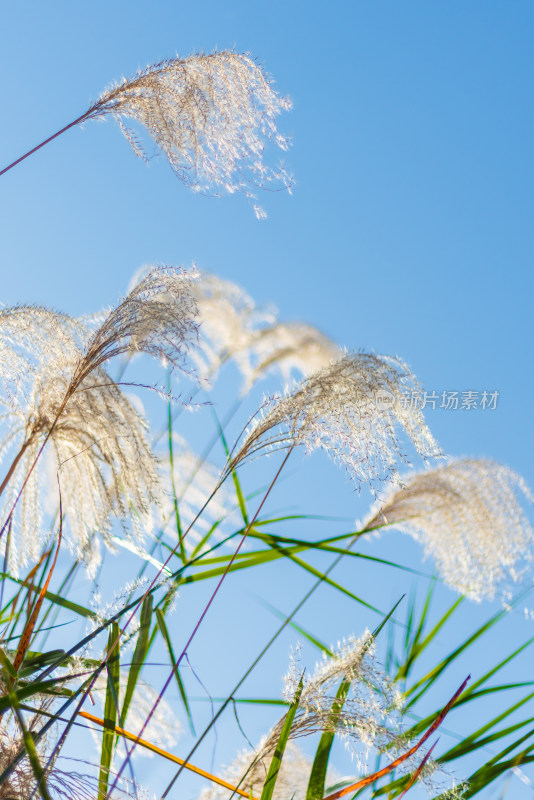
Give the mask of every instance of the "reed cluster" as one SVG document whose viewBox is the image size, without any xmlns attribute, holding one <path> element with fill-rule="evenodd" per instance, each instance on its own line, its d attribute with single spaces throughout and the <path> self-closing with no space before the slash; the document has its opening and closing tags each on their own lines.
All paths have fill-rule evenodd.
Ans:
<svg viewBox="0 0 534 800">
<path fill-rule="evenodd" d="M 405 392 L 420 398 L 423 390 L 409 366 L 396 355 L 349 351 L 309 323 L 280 320 L 274 308 L 259 308 L 247 292 L 228 280 L 190 268 L 159 266 L 142 269 L 114 308 L 80 319 L 41 306 L 22 305 L 0 309 L 1 496 L 0 799 L 138 797 L 137 756 L 144 751 L 178 767 L 161 796 L 171 796 L 185 769 L 201 777 L 200 800 L 239 796 L 264 800 L 335 800 L 344 796 L 401 797 L 422 781 L 433 796 L 469 798 L 509 769 L 530 763 L 532 746 L 516 741 L 456 786 L 447 769 L 466 754 L 481 758 L 485 744 L 514 732 L 498 727 L 505 714 L 462 736 L 460 744 L 432 757 L 434 733 L 453 709 L 505 688 L 484 686 L 516 653 L 485 670 L 473 666 L 474 684 L 464 681 L 453 695 L 440 681 L 445 669 L 469 649 L 469 645 L 506 615 L 506 608 L 456 646 L 446 658 L 423 668 L 422 655 L 460 603 L 457 598 L 429 629 L 431 590 L 422 607 L 411 602 L 400 650 L 391 626 L 400 624 L 396 605 L 371 633 L 352 634 L 337 648 L 329 648 L 304 630 L 308 642 L 323 650 L 323 659 L 311 676 L 295 660 L 287 677 L 284 698 L 271 700 L 286 708 L 254 749 L 251 744 L 221 776 L 198 766 L 196 752 L 227 707 L 236 703 L 242 683 L 320 585 L 372 608 L 328 576 L 342 558 L 365 570 L 367 558 L 390 568 L 386 531 L 393 527 L 414 537 L 434 561 L 438 581 L 473 600 L 506 597 L 511 585 L 525 580 L 532 557 L 533 533 L 523 506 L 533 498 L 520 475 L 486 458 L 444 458 L 417 403 L 405 404 Z M 247 54 L 224 51 L 162 61 L 110 87 L 68 128 L 92 119 L 114 117 L 139 156 L 148 151 L 130 125 L 146 130 L 181 181 L 198 191 L 243 191 L 255 203 L 254 192 L 269 183 L 290 184 L 283 168 L 266 167 L 262 156 L 269 141 L 286 150 L 288 142 L 276 129 L 277 116 L 291 104 L 277 93 L 261 67 Z M 188 651 L 208 612 L 216 615 L 219 589 L 239 571 L 277 565 L 282 558 L 314 577 L 314 583 L 200 731 L 185 667 L 190 666 Z M 370 489 L 376 501 L 357 529 L 332 537 L 285 535 L 295 515 L 275 516 L 267 506 L 271 490 L 296 450 L 322 451 L 345 469 L 358 491 Z M 104 554 L 133 553 L 134 575 L 110 605 L 101 598 L 99 577 Z M 98 763 L 80 773 L 61 762 L 79 728 L 92 728 Z M 213 411 L 213 387 L 229 367 L 240 374 L 233 410 L 222 423 Z M 190 585 L 203 581 L 210 586 L 184 644 L 180 615 L 170 616 L 176 601 L 186 604 Z M 196 406 L 214 435 L 198 455 L 180 424 L 187 407 Z M 145 414 L 138 394 L 154 389 L 165 402 L 166 424 L 158 436 Z M 265 486 L 252 492 L 245 489 L 247 463 L 275 452 L 279 461 L 264 461 Z M 257 413 L 240 420 L 237 435 L 229 422 L 273 380 L 280 389 L 261 399 Z M 337 741 L 345 742 L 354 756 L 353 774 L 341 779 L 334 766 Z M 145 367 L 149 356 L 163 372 L 160 384 L 129 377 L 130 370 Z M 148 680 L 152 658 L 164 662 L 166 681 L 154 689 Z M 81 606 L 74 588 L 84 573 L 91 587 L 92 605 Z M 221 615 L 220 622 L 237 642 L 249 633 Z M 364 551 L 377 532 L 381 532 L 381 559 Z M 81 639 L 66 625 L 75 617 L 88 625 Z M 378 657 L 384 626 L 391 631 L 386 657 Z M 333 560 L 318 568 L 305 558 L 314 552 Z M 211 461 L 215 444 L 224 447 L 225 462 Z M 179 757 L 172 751 L 187 735 L 191 741 Z M 402 475 L 414 460 L 420 471 Z"/>
</svg>

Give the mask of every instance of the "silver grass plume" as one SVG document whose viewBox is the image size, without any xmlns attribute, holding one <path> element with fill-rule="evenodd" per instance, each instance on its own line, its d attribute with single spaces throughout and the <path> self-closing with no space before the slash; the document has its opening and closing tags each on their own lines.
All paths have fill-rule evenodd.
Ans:
<svg viewBox="0 0 534 800">
<path fill-rule="evenodd" d="M 381 747 L 395 740 L 398 723 L 399 696 L 375 661 L 373 637 L 368 632 L 359 639 L 353 637 L 339 646 L 331 657 L 325 657 L 311 676 L 305 677 L 299 705 L 295 714 L 274 795 L 275 800 L 305 800 L 312 765 L 295 743 L 296 739 L 326 731 L 334 732 L 352 744 L 360 757 L 372 746 Z M 241 753 L 223 777 L 244 791 L 252 791 L 254 796 L 260 797 L 285 719 L 285 715 L 260 742 L 255 752 L 247 751 Z M 286 677 L 284 695 L 289 702 L 293 699 L 301 678 L 299 666 L 294 660 Z M 332 707 L 339 687 L 344 678 L 352 684 L 342 708 L 333 713 Z M 225 790 L 214 787 L 201 793 L 199 800 L 226 800 L 230 795 Z"/>
<path fill-rule="evenodd" d="M 11 712 L 5 712 L 3 716 L 0 731 L 0 775 L 12 766 L 9 774 L 0 784 L 0 800 L 27 800 L 41 795 L 31 763 L 26 753 L 27 749 L 19 724 Z M 94 777 L 73 770 L 70 763 L 68 770 L 61 769 L 59 764 L 65 760 L 58 754 L 50 758 L 53 747 L 53 742 L 49 733 L 39 739 L 36 749 L 38 760 L 43 769 L 49 795 L 54 800 L 96 800 L 98 796 L 98 781 Z M 26 729 L 32 736 L 36 736 L 53 711 L 54 698 L 49 695 L 34 695 L 32 701 L 33 712 L 27 709 L 24 716 L 24 722 Z M 115 800 L 135 796 L 130 794 L 128 782 L 124 782 L 124 788 L 117 788 L 111 797 Z M 2 693 L 6 692 L 6 686 L 2 683 Z M 25 754 L 19 759 L 21 753 Z"/>
<path fill-rule="evenodd" d="M 373 487 L 374 480 L 383 480 L 397 476 L 397 460 L 407 460 L 396 428 L 402 428 L 422 458 L 439 457 L 440 452 L 418 408 L 408 407 L 403 402 L 403 392 L 420 393 L 420 388 L 408 366 L 398 358 L 364 353 L 349 354 L 305 379 L 293 390 L 267 400 L 240 442 L 235 447 L 226 471 L 262 453 L 304 445 L 308 452 L 321 447 L 345 467 L 358 486 L 364 482 Z"/>
<path fill-rule="evenodd" d="M 338 646 L 331 656 L 325 656 L 310 678 L 305 675 L 294 660 L 286 680 L 284 695 L 288 701 L 292 701 L 299 685 L 303 680 L 302 690 L 274 791 L 273 800 L 307 800 L 312 763 L 302 753 L 294 741 L 303 737 L 328 731 L 338 736 L 347 743 L 358 763 L 357 772 L 369 772 L 367 764 L 371 748 L 392 761 L 406 750 L 409 741 L 401 726 L 402 712 L 402 697 L 395 685 L 389 680 L 375 658 L 375 640 L 370 632 L 366 632 L 361 638 L 352 637 Z M 256 751 L 242 751 L 223 776 L 236 787 L 257 797 L 261 794 L 285 719 L 285 715 L 261 741 Z M 449 788 L 452 780 L 438 764 L 429 760 L 419 777 L 435 795 L 457 800 L 461 797 L 456 788 Z M 198 800 L 229 800 L 233 796 L 227 791 L 216 786 L 202 792 Z M 421 762 L 421 755 L 416 753 L 405 759 L 400 770 L 403 774 L 417 769 Z M 340 704 L 338 692 L 343 684 L 346 690 L 345 700 Z M 329 771 L 328 783 L 340 780 Z"/>
<path fill-rule="evenodd" d="M 343 353 L 342 349 L 313 326 L 298 322 L 280 323 L 276 321 L 276 309 L 257 306 L 249 295 L 239 285 L 202 271 L 194 289 L 199 309 L 199 325 L 200 329 L 199 346 L 193 356 L 197 362 L 200 374 L 204 377 L 212 377 L 220 365 L 229 358 L 234 360 L 245 379 L 243 393 L 247 393 L 254 383 L 270 372 L 280 372 L 287 381 L 295 371 L 300 377 L 307 376 L 339 359 Z"/>
<path fill-rule="evenodd" d="M 242 391 L 245 395 L 256 382 L 271 372 L 280 373 L 287 381 L 295 372 L 300 377 L 305 377 L 327 366 L 341 357 L 344 351 L 315 327 L 299 322 L 280 323 L 276 321 L 276 312 L 275 308 L 257 306 L 250 296 L 239 286 L 232 282 L 206 272 L 201 272 L 193 288 L 199 311 L 199 344 L 191 354 L 200 376 L 208 382 L 215 377 L 220 366 L 230 358 L 234 361 L 246 380 Z"/>
<path fill-rule="evenodd" d="M 289 100 L 277 94 L 263 70 L 249 55 L 226 50 L 209 54 L 197 54 L 182 58 L 176 57 L 152 65 L 106 90 L 90 108 L 85 119 L 112 117 L 117 121 L 137 155 L 147 159 L 146 150 L 123 120 L 133 121 L 145 127 L 157 147 L 164 153 L 176 175 L 187 185 L 198 191 L 225 190 L 229 192 L 241 191 L 253 199 L 252 186 L 262 187 L 273 182 L 283 186 L 289 186 L 289 179 L 282 169 L 270 168 L 263 163 L 263 152 L 268 141 L 272 141 L 285 151 L 289 142 L 277 132 L 276 119 L 281 112 L 291 107 Z M 256 208 L 257 215 L 262 216 L 261 209 Z"/>
<path fill-rule="evenodd" d="M 46 461 L 51 471 L 48 494 L 57 497 L 56 473 L 60 481 L 64 510 L 70 529 L 70 544 L 78 556 L 94 563 L 98 560 L 98 533 L 107 539 L 112 516 L 133 521 L 135 537 L 141 538 L 145 528 L 150 528 L 151 506 L 161 497 L 155 459 L 146 438 L 146 422 L 103 368 L 110 357 L 144 351 L 176 366 L 181 366 L 189 343 L 196 336 L 195 303 L 190 291 L 191 277 L 179 269 L 153 269 L 104 320 L 96 330 L 66 316 L 43 308 L 23 307 L 0 310 L 0 376 L 5 396 L 3 421 L 9 425 L 0 442 L 3 459 L 15 453 L 0 488 L 4 495 L 3 524 L 22 488 L 22 497 L 13 517 L 9 558 L 10 568 L 16 571 L 21 565 L 36 558 L 43 544 L 37 534 L 42 520 L 41 494 L 46 482 Z M 47 443 L 45 459 L 39 456 Z"/>
<path fill-rule="evenodd" d="M 248 350 L 263 325 L 274 322 L 274 309 L 258 307 L 247 293 L 240 287 L 232 282 L 206 272 L 201 272 L 198 280 L 194 285 L 193 289 L 199 312 L 199 346 L 192 354 L 197 364 L 201 376 L 207 379 L 213 378 L 221 364 L 229 358 L 234 359 L 243 373 L 247 368 L 246 359 Z"/>
<path fill-rule="evenodd" d="M 364 530 L 371 530 L 386 525 L 395 527 L 413 536 L 437 562 L 439 570 L 447 583 L 476 600 L 493 597 L 498 586 L 505 583 L 506 579 L 518 580 L 527 561 L 531 560 L 534 537 L 532 529 L 519 503 L 520 496 L 530 501 L 534 499 L 523 479 L 507 467 L 490 460 L 465 458 L 451 462 L 438 468 L 415 474 L 404 479 L 402 488 L 394 490 L 373 509 L 364 524 Z"/>
<path fill-rule="evenodd" d="M 305 674 L 303 688 L 291 731 L 291 738 L 297 738 L 319 732 L 330 731 L 358 747 L 362 745 L 367 752 L 372 746 L 379 749 L 395 738 L 399 724 L 398 713 L 401 707 L 400 695 L 376 661 L 374 636 L 368 631 L 359 638 L 352 636 L 340 644 L 331 656 L 324 655 L 311 676 Z M 285 680 L 284 695 L 289 702 L 296 693 L 301 676 L 298 662 L 294 659 Z M 334 712 L 332 708 L 336 693 L 342 680 L 350 681 L 350 688 L 343 706 Z M 282 719 L 272 730 L 263 745 L 266 753 L 273 752 L 283 723 Z"/>
<path fill-rule="evenodd" d="M 144 738 L 168 749 L 172 749 L 176 743 L 182 731 L 182 726 L 172 708 L 163 698 L 159 700 L 157 707 L 144 731 Z M 159 693 L 148 683 L 140 678 L 133 693 L 124 727 L 134 731 L 141 730 L 158 699 Z M 103 713 L 108 683 L 106 671 L 101 671 L 91 690 Z M 128 681 L 127 670 L 121 671 L 119 687 L 119 707 L 122 708 Z M 102 731 L 100 727 L 96 728 L 90 727 L 100 747 Z M 151 757 L 151 752 L 138 747 L 135 754 Z M 118 750 L 116 757 L 121 759 L 126 754 L 122 745 Z"/>
<path fill-rule="evenodd" d="M 246 380 L 245 391 L 249 390 L 254 383 L 270 372 L 279 372 L 288 381 L 294 372 L 298 372 L 300 377 L 306 377 L 326 367 L 343 356 L 342 349 L 315 327 L 301 322 L 290 322 L 288 323 L 277 323 L 254 333 L 247 349 L 247 361 L 244 371 Z"/>
<path fill-rule="evenodd" d="M 306 800 L 306 792 L 312 765 L 311 761 L 305 756 L 294 742 L 289 741 L 284 752 L 284 756 L 278 774 L 272 800 Z M 223 773 L 223 779 L 245 791 L 252 790 L 253 796 L 258 797 L 261 793 L 261 788 L 265 782 L 272 756 L 263 759 L 258 761 L 253 751 L 243 750 Z M 235 800 L 236 795 L 230 791 L 221 787 L 215 785 L 203 790 L 197 800 Z M 258 749 L 261 750 L 261 741 Z M 244 781 L 240 782 L 246 774 Z"/>
</svg>

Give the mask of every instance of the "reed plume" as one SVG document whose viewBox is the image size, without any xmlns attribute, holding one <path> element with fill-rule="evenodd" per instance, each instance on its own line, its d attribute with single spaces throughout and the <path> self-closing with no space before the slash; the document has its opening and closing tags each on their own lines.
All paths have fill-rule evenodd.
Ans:
<svg viewBox="0 0 534 800">
<path fill-rule="evenodd" d="M 373 509 L 364 524 L 363 530 L 372 530 L 386 525 L 395 527 L 408 533 L 423 544 L 427 552 L 434 558 L 445 581 L 458 590 L 477 600 L 493 597 L 498 586 L 505 583 L 506 579 L 518 580 L 527 562 L 532 559 L 533 531 L 519 503 L 519 497 L 533 501 L 533 497 L 523 479 L 507 467 L 486 459 L 474 459 L 466 458 L 405 478 L 403 487 L 394 490 Z"/>
<path fill-rule="evenodd" d="M 152 270 L 104 320 L 96 330 L 80 321 L 43 308 L 23 307 L 0 310 L 0 335 L 1 373 L 5 412 L 2 419 L 9 424 L 0 443 L 4 460 L 8 451 L 15 454 L 0 487 L 5 496 L 2 520 L 12 518 L 9 563 L 12 571 L 37 558 L 43 543 L 37 533 L 42 521 L 41 495 L 49 472 L 48 495 L 57 496 L 56 473 L 60 480 L 64 510 L 71 534 L 66 537 L 77 556 L 95 564 L 98 560 L 98 531 L 108 543 L 112 517 L 133 521 L 134 536 L 139 540 L 150 526 L 151 509 L 161 496 L 156 460 L 147 441 L 145 420 L 105 370 L 106 363 L 114 357 L 143 351 L 177 367 L 183 366 L 187 347 L 196 336 L 196 305 L 190 291 L 192 277 L 181 270 L 162 268 Z M 13 516 L 9 514 L 21 497 Z"/>
<path fill-rule="evenodd" d="M 304 755 L 296 743 L 289 741 L 284 752 L 284 756 L 278 773 L 272 800 L 306 800 L 306 791 L 312 764 L 310 760 Z M 267 776 L 272 756 L 258 760 L 254 752 L 250 750 L 242 750 L 223 774 L 223 779 L 234 785 L 238 785 L 242 791 L 251 792 L 251 796 L 259 797 Z M 213 785 L 203 790 L 197 800 L 231 800 L 237 796 L 224 788 Z M 262 742 L 258 747 L 261 751 Z"/>
<path fill-rule="evenodd" d="M 402 428 L 421 456 L 425 458 L 439 456 L 439 450 L 418 408 L 408 408 L 403 402 L 403 393 L 408 390 L 415 395 L 421 391 L 410 369 L 399 358 L 362 353 L 349 354 L 302 381 L 294 390 L 267 400 L 232 454 L 228 469 L 267 451 L 291 448 L 304 445 L 308 452 L 320 447 L 345 467 L 358 486 L 396 476 L 398 459 L 407 460 L 396 427 Z"/>
<path fill-rule="evenodd" d="M 193 288 L 199 311 L 199 346 L 192 355 L 198 367 L 200 375 L 206 379 L 212 379 L 221 365 L 229 358 L 234 359 L 242 372 L 247 371 L 247 352 L 255 337 L 264 325 L 274 323 L 274 309 L 258 307 L 250 296 L 240 287 L 234 283 L 209 273 L 201 272 Z"/>
<path fill-rule="evenodd" d="M 219 190 L 244 192 L 250 199 L 255 198 L 251 188 L 274 184 L 288 188 L 291 183 L 283 168 L 268 167 L 263 160 L 264 149 L 269 141 L 286 151 L 289 141 L 277 132 L 276 119 L 281 112 L 292 107 L 290 101 L 277 94 L 262 68 L 248 55 L 227 50 L 208 54 L 195 54 L 184 58 L 176 57 L 149 66 L 128 79 L 124 78 L 103 92 L 84 114 L 1 171 L 0 175 L 70 128 L 93 119 L 115 118 L 137 156 L 148 159 L 147 149 L 125 121 L 137 123 L 144 127 L 179 179 L 196 191 L 212 192 Z M 265 216 L 261 209 L 255 205 L 257 217 Z"/>
<path fill-rule="evenodd" d="M 400 696 L 379 666 L 375 656 L 375 640 L 369 631 L 359 638 L 352 636 L 338 646 L 331 656 L 324 655 L 311 676 L 305 676 L 299 703 L 292 726 L 291 737 L 296 738 L 324 731 L 331 731 L 367 750 L 372 746 L 380 748 L 395 737 L 392 729 L 398 728 L 398 712 L 401 707 Z M 284 695 L 289 702 L 295 694 L 301 677 L 298 662 L 294 659 L 285 680 Z M 264 743 L 264 753 L 273 753 L 283 723 L 282 719 L 271 731 Z M 340 684 L 344 679 L 351 684 L 343 704 L 338 709 L 333 708 L 335 696 Z"/>
<path fill-rule="evenodd" d="M 343 350 L 314 326 L 299 322 L 284 323 L 278 322 L 275 324 L 257 331 L 253 335 L 249 343 L 244 371 L 246 382 L 244 391 L 248 391 L 254 383 L 270 372 L 280 372 L 287 381 L 296 371 L 300 377 L 306 377 L 328 366 L 342 357 Z"/>
<path fill-rule="evenodd" d="M 398 724 L 399 697 L 377 663 L 374 654 L 374 639 L 368 632 L 358 639 L 353 637 L 339 646 L 332 656 L 324 658 L 311 676 L 305 677 L 299 704 L 290 730 L 289 739 L 275 787 L 274 798 L 281 800 L 292 797 L 306 800 L 312 763 L 303 755 L 295 740 L 328 731 L 339 735 L 354 746 L 355 751 L 362 759 L 371 746 L 381 748 L 386 744 L 395 741 Z M 255 751 L 243 751 L 225 774 L 225 778 L 235 783 L 241 789 L 259 797 L 278 743 L 285 716 L 262 739 Z M 301 679 L 300 665 L 294 659 L 285 681 L 284 697 L 288 702 L 292 701 Z M 224 790 L 214 787 L 201 793 L 199 800 L 226 800 L 229 796 Z M 345 680 L 350 682 L 343 704 L 335 702 L 340 683 Z"/>
</svg>

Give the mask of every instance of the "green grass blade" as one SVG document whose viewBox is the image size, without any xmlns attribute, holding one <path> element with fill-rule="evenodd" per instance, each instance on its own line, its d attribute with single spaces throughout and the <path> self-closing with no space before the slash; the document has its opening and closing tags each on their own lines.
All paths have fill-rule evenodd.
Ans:
<svg viewBox="0 0 534 800">
<path fill-rule="evenodd" d="M 9 695 L 12 702 L 12 708 L 22 732 L 25 750 L 38 786 L 39 793 L 41 796 L 42 800 L 52 800 L 46 784 L 45 772 L 42 767 L 32 733 L 27 729 L 18 701 L 14 693 L 10 691 Z"/>
<path fill-rule="evenodd" d="M 331 750 L 335 736 L 335 722 L 342 709 L 352 681 L 344 678 L 339 687 L 331 707 L 329 718 L 332 724 L 327 726 L 320 739 L 315 755 L 310 775 L 306 796 L 306 800 L 319 800 L 325 795 L 325 790 L 326 774 Z"/>
<path fill-rule="evenodd" d="M 72 611 L 85 618 L 95 618 L 95 613 L 94 612 L 61 596 L 49 591 L 45 592 L 45 598 L 55 604 Z M 0 573 L 0 579 L 8 579 L 15 583 L 21 585 L 25 582 L 22 579 L 16 578 L 7 573 Z M 37 592 L 39 591 L 38 587 L 34 584 L 30 584 L 29 588 Z"/>
<path fill-rule="evenodd" d="M 246 527 L 248 528 L 249 520 L 244 493 L 243 493 L 237 473 L 235 469 L 232 469 L 231 472 L 237 499 L 243 521 Z M 224 432 L 217 415 L 215 411 L 212 409 L 221 442 L 223 445 L 228 460 L 230 460 L 230 452 Z"/>
<path fill-rule="evenodd" d="M 327 655 L 332 656 L 333 652 L 332 649 L 318 639 L 305 629 L 293 621 L 290 621 L 290 626 L 304 637 L 319 650 Z M 260 603 L 279 619 L 283 620 L 287 619 L 287 615 L 266 601 L 261 598 L 258 598 Z"/>
<path fill-rule="evenodd" d="M 180 555 L 182 563 L 186 564 L 186 557 L 185 548 L 183 542 L 183 534 L 178 504 L 178 500 L 175 483 L 174 474 L 173 430 L 172 408 L 170 395 L 171 391 L 171 372 L 169 369 L 168 374 L 168 389 L 169 397 L 167 405 L 167 424 L 168 440 L 169 462 L 174 514 L 175 516 L 177 536 L 178 538 Z"/>
<path fill-rule="evenodd" d="M 126 721 L 129 708 L 143 665 L 149 650 L 149 640 L 150 626 L 152 614 L 153 596 L 149 594 L 143 601 L 140 614 L 140 626 L 132 661 L 129 671 L 127 683 L 120 718 L 122 727 L 126 727 Z"/>
<path fill-rule="evenodd" d="M 120 658 L 119 643 L 120 629 L 118 623 L 114 622 L 111 627 L 108 641 L 107 686 L 104 710 L 104 726 L 102 736 L 102 741 L 98 791 L 98 800 L 106 800 L 108 788 L 108 782 L 111 765 L 115 735 L 114 729 L 117 724 L 117 715 L 119 704 L 118 698 L 120 679 Z"/>
<path fill-rule="evenodd" d="M 193 720 L 186 692 L 177 666 L 171 639 L 165 622 L 164 615 L 158 607 L 156 613 L 157 624 L 161 632 L 168 651 L 179 691 L 188 719 L 192 735 L 196 736 Z"/>
<path fill-rule="evenodd" d="M 302 677 L 283 724 L 275 751 L 269 767 L 268 773 L 265 781 L 260 800 L 272 800 L 273 794 L 287 744 L 295 715 L 299 704 L 303 686 L 303 677 Z"/>
</svg>

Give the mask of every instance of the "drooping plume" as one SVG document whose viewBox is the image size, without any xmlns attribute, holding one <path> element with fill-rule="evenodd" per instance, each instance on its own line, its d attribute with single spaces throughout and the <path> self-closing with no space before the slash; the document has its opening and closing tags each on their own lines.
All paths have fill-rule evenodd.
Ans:
<svg viewBox="0 0 534 800">
<path fill-rule="evenodd" d="M 279 770 L 272 800 L 306 800 L 306 791 L 312 763 L 293 741 L 289 741 L 286 747 L 283 760 Z M 256 760 L 255 753 L 249 750 L 243 750 L 223 773 L 223 779 L 246 792 L 252 791 L 252 796 L 259 797 L 266 779 L 272 756 Z M 226 789 L 213 785 L 200 793 L 197 800 L 235 800 L 237 795 Z M 257 749 L 261 751 L 262 741 Z"/>
<path fill-rule="evenodd" d="M 258 307 L 250 296 L 240 287 L 232 282 L 202 271 L 194 285 L 193 289 L 199 312 L 199 346 L 192 355 L 198 366 L 200 374 L 206 378 L 213 378 L 221 364 L 229 358 L 235 360 L 240 370 L 247 371 L 247 355 L 249 347 L 264 326 L 273 323 L 275 317 L 273 309 Z"/>
<path fill-rule="evenodd" d="M 107 538 L 113 516 L 133 524 L 135 538 L 140 539 L 150 526 L 152 505 L 161 497 L 156 461 L 146 437 L 146 422 L 105 370 L 106 363 L 114 356 L 142 351 L 161 358 L 178 367 L 183 363 L 187 347 L 196 334 L 196 305 L 190 291 L 190 277 L 180 270 L 168 268 L 153 270 L 104 320 L 96 330 L 80 321 L 43 308 L 25 307 L 0 310 L 0 348 L 5 430 L 0 443 L 6 473 L 0 488 L 4 500 L 2 526 L 22 490 L 10 524 L 4 528 L 4 543 L 10 537 L 10 568 L 15 571 L 26 562 L 37 558 L 43 544 L 39 534 L 43 515 L 42 496 L 57 500 L 59 479 L 70 545 L 79 557 L 94 563 L 98 560 L 98 535 Z"/>
<path fill-rule="evenodd" d="M 199 343 L 191 355 L 197 366 L 199 375 L 208 381 L 216 376 L 220 366 L 229 360 L 233 360 L 245 380 L 242 392 L 247 393 L 255 383 L 269 374 L 280 374 L 286 383 L 292 377 L 306 377 L 339 359 L 344 351 L 314 326 L 296 321 L 278 323 L 276 309 L 271 306 L 265 307 L 257 305 L 247 292 L 235 283 L 206 272 L 200 272 L 198 279 L 192 287 L 199 310 Z"/>
<path fill-rule="evenodd" d="M 407 460 L 398 431 L 402 429 L 422 458 L 437 457 L 440 453 L 419 409 L 404 402 L 404 392 L 417 395 L 421 391 L 410 369 L 399 358 L 364 353 L 348 354 L 304 380 L 293 390 L 266 402 L 232 455 L 231 467 L 269 450 L 287 449 L 302 445 L 309 451 L 320 447 L 345 466 L 357 485 L 383 480 L 396 476 L 398 460 Z"/>
<path fill-rule="evenodd" d="M 306 799 L 312 764 L 296 744 L 297 739 L 327 731 L 337 734 L 348 743 L 361 762 L 359 769 L 363 769 L 370 748 L 382 749 L 385 744 L 394 744 L 399 730 L 399 717 L 400 701 L 397 693 L 385 676 L 375 659 L 373 637 L 367 633 L 359 639 L 352 637 L 341 645 L 335 653 L 321 662 L 311 676 L 305 676 L 299 704 L 290 730 L 289 739 L 275 787 L 274 800 Z M 285 719 L 285 715 L 261 741 L 254 752 L 246 751 L 239 754 L 236 760 L 225 773 L 224 777 L 245 792 L 251 791 L 255 797 L 260 797 Z M 298 663 L 293 662 L 285 682 L 285 699 L 289 702 L 293 699 L 301 678 L 302 671 Z M 200 794 L 199 800 L 229 800 L 231 793 L 216 786 Z M 336 695 L 342 681 L 348 681 L 343 704 L 335 705 Z"/>
<path fill-rule="evenodd" d="M 247 360 L 243 369 L 246 380 L 245 390 L 249 389 L 255 382 L 270 372 L 280 372 L 287 382 L 296 371 L 302 377 L 306 377 L 326 367 L 333 362 L 339 360 L 343 354 L 343 350 L 314 326 L 299 322 L 289 322 L 275 324 L 257 331 L 252 337 L 247 350 Z"/>
<path fill-rule="evenodd" d="M 519 503 L 519 496 L 532 501 L 533 497 L 522 478 L 507 467 L 486 459 L 461 459 L 428 471 L 415 474 L 404 479 L 404 488 L 394 490 L 374 509 L 364 524 L 364 531 L 389 525 L 410 534 L 424 545 L 426 551 L 434 558 L 445 581 L 458 590 L 477 600 L 493 597 L 498 586 L 508 579 L 518 580 L 527 562 L 532 559 L 534 536 L 532 529 Z"/>
<path fill-rule="evenodd" d="M 123 120 L 140 123 L 149 133 L 158 149 L 164 153 L 176 175 L 187 185 L 198 191 L 241 191 L 253 198 L 252 188 L 268 185 L 289 186 L 289 180 L 283 169 L 270 167 L 263 163 L 263 153 L 269 140 L 286 151 L 289 142 L 277 132 L 276 119 L 281 112 L 290 108 L 290 101 L 276 93 L 264 71 L 250 56 L 230 51 L 223 51 L 210 54 L 197 54 L 182 58 L 177 57 L 154 64 L 106 90 L 92 106 L 86 117 L 92 119 L 110 116 L 116 119 L 137 155 L 147 158 L 146 149 Z"/>
</svg>

